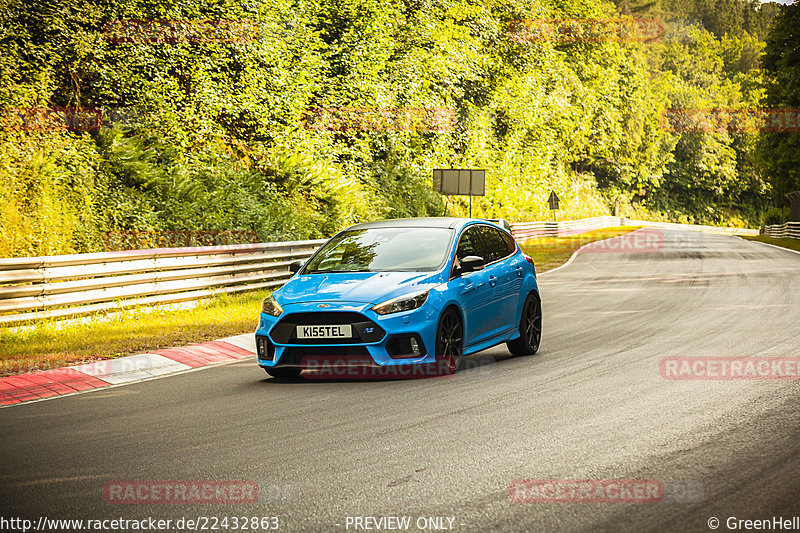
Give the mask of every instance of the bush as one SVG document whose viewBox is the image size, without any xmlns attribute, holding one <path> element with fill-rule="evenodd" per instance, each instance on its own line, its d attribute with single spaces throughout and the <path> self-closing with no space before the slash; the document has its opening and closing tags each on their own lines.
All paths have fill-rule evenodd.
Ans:
<svg viewBox="0 0 800 533">
<path fill-rule="evenodd" d="M 789 221 L 790 211 L 789 207 L 770 207 L 766 212 L 764 216 L 764 225 L 779 225 Z"/>
</svg>

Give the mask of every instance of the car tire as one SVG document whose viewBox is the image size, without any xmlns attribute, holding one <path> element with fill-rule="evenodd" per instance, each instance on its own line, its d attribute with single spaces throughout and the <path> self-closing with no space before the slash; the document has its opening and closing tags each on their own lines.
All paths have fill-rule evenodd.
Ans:
<svg viewBox="0 0 800 533">
<path fill-rule="evenodd" d="M 443 374 L 452 374 L 456 372 L 460 366 L 463 353 L 463 326 L 460 315 L 453 307 L 444 310 L 446 311 L 441 315 L 437 329 L 435 351 L 436 357 Z"/>
<path fill-rule="evenodd" d="M 541 340 L 541 329 L 542 323 L 541 304 L 540 299 L 537 293 L 531 292 L 526 299 L 523 308 L 520 319 L 519 331 L 520 335 L 519 338 L 509 341 L 505 344 L 513 356 L 523 356 L 536 354 Z"/>
<path fill-rule="evenodd" d="M 275 378 L 284 379 L 295 379 L 299 377 L 301 373 L 302 369 L 298 368 L 290 367 L 281 367 L 277 368 L 265 368 L 266 373 L 271 376 Z"/>
</svg>

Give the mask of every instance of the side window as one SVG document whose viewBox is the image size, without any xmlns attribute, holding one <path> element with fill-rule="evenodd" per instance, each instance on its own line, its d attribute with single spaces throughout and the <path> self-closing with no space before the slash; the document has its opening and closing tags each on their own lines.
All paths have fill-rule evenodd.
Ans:
<svg viewBox="0 0 800 533">
<path fill-rule="evenodd" d="M 509 256 L 511 253 L 505 234 L 495 228 L 487 226 L 481 226 L 479 230 L 485 244 L 487 251 L 487 257 L 485 257 L 487 263 L 496 261 Z"/>
<path fill-rule="evenodd" d="M 485 258 L 483 244 L 478 233 L 477 228 L 468 228 L 461 236 L 456 253 L 456 257 L 459 262 L 464 258 L 468 256 L 479 256 Z"/>
<path fill-rule="evenodd" d="M 510 233 L 502 232 L 501 233 L 507 244 L 509 254 L 514 254 L 517 250 L 517 244 L 513 236 Z"/>
</svg>

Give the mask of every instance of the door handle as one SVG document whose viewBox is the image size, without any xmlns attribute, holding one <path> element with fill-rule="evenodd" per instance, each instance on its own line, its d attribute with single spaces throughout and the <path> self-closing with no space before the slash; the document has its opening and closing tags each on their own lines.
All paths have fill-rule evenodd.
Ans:
<svg viewBox="0 0 800 533">
<path fill-rule="evenodd" d="M 497 278 L 494 276 L 490 276 L 489 278 L 489 282 L 492 287 L 494 287 L 495 286 L 497 282 Z"/>
<path fill-rule="evenodd" d="M 523 268 L 521 266 L 517 266 L 516 268 L 516 272 L 519 278 L 520 277 L 521 277 L 523 272 Z"/>
</svg>

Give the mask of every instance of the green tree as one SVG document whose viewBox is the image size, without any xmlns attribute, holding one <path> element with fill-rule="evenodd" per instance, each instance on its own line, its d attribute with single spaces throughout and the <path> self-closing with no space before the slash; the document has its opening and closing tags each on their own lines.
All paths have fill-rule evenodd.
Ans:
<svg viewBox="0 0 800 533">
<path fill-rule="evenodd" d="M 793 110 L 796 123 L 797 111 L 800 107 L 800 34 L 797 30 L 800 26 L 800 4 L 796 3 L 782 7 L 775 19 L 774 25 L 767 38 L 762 62 L 764 73 L 764 82 L 765 94 L 763 102 L 766 108 Z M 775 203 L 780 206 L 788 205 L 787 193 L 800 189 L 800 132 L 765 132 L 761 137 L 758 148 L 760 164 L 773 187 Z"/>
</svg>

